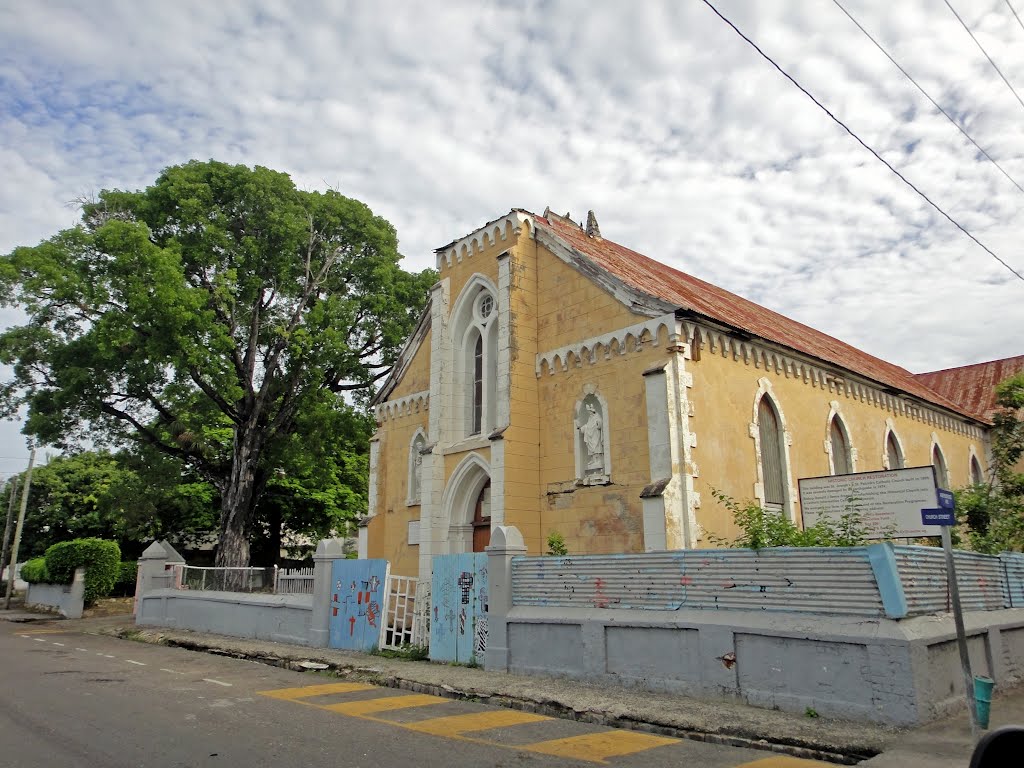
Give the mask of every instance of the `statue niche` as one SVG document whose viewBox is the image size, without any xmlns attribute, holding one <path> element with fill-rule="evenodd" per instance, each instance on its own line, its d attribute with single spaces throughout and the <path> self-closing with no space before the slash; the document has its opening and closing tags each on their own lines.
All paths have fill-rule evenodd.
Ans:
<svg viewBox="0 0 1024 768">
<path fill-rule="evenodd" d="M 607 483 L 609 479 L 609 463 L 607 459 L 607 445 L 606 422 L 603 405 L 595 394 L 588 394 L 577 405 L 574 423 L 576 434 L 576 452 L 577 482 L 586 485 Z"/>
</svg>

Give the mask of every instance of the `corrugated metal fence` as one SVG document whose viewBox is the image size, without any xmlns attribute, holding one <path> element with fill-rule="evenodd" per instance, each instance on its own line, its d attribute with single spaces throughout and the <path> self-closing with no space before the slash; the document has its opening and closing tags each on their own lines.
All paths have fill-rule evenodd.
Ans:
<svg viewBox="0 0 1024 768">
<path fill-rule="evenodd" d="M 885 613 L 866 548 L 786 548 L 767 550 L 701 550 L 622 555 L 596 555 L 573 557 L 520 557 L 513 560 L 513 605 L 562 607 L 635 608 L 651 610 L 676 610 L 681 608 L 761 610 L 879 616 Z"/>
<path fill-rule="evenodd" d="M 1024 607 L 1024 553 L 1003 553 L 1000 557 L 1004 570 L 1004 606 L 1009 607 Z"/>
<path fill-rule="evenodd" d="M 850 548 L 784 548 L 759 550 L 707 550 L 558 557 L 515 557 L 512 562 L 513 605 L 523 606 L 632 609 L 671 611 L 683 608 L 756 610 L 867 616 L 887 615 L 867 547 Z M 1024 554 L 985 555 L 957 550 L 954 555 L 964 610 L 990 610 L 1024 606 Z M 924 546 L 893 546 L 897 578 L 906 600 L 906 616 L 940 613 L 950 610 L 943 550 Z"/>
<path fill-rule="evenodd" d="M 951 610 L 944 551 L 938 548 L 919 546 L 894 546 L 898 570 L 906 598 L 909 616 L 944 612 Z M 956 550 L 954 556 L 962 607 L 966 610 L 994 610 L 1005 607 L 1004 587 L 1005 578 L 1004 569 L 999 557 Z"/>
</svg>

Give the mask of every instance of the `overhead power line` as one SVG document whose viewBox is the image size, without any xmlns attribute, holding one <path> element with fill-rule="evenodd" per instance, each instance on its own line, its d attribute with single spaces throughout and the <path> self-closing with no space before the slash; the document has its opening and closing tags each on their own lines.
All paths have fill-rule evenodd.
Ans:
<svg viewBox="0 0 1024 768">
<path fill-rule="evenodd" d="M 1024 20 L 1023 22 L 1010 2 L 1010 0 L 1005 0 L 1006 4 L 1014 16 L 1017 20 L 1019 25 L 1024 29 Z"/>
<path fill-rule="evenodd" d="M 978 151 L 1002 173 L 1020 192 L 1024 194 L 1024 188 L 982 147 L 978 143 L 957 120 L 953 117 L 934 99 L 928 93 L 860 23 L 838 0 L 833 0 L 834 4 L 845 14 L 892 63 L 929 101 L 951 123 L 965 136 Z"/>
<path fill-rule="evenodd" d="M 1024 276 L 996 254 L 963 226 L 954 219 L 864 141 L 768 55 L 751 39 L 744 34 L 735 24 L 726 17 L 708 0 L 702 0 L 710 9 L 777 70 L 802 92 L 834 121 L 894 174 L 928 203 L 933 208 L 1020 280 L 1024 282 Z"/>
<path fill-rule="evenodd" d="M 996 64 L 977 38 L 950 3 L 949 0 L 943 0 L 950 10 L 970 36 L 995 70 L 1016 98 L 1023 108 L 1024 106 L 1024 101 L 1010 82 Z"/>
</svg>

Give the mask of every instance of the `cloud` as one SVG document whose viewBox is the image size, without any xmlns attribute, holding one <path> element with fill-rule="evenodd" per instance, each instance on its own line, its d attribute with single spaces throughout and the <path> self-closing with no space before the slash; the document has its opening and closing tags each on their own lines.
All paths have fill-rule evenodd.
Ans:
<svg viewBox="0 0 1024 768">
<path fill-rule="evenodd" d="M 928 370 L 1021 353 L 1024 286 L 900 182 L 700 3 L 539 2 L 238 3 L 216 4 L 194 0 L 163 4 L 62 2 L 6 4 L 0 11 L 0 230 L 0 251 L 36 242 L 75 221 L 67 202 L 104 187 L 138 188 L 152 181 L 162 168 L 196 157 L 264 165 L 288 172 L 309 190 L 330 186 L 366 202 L 397 227 L 408 269 L 433 265 L 433 249 L 513 207 L 597 212 L 604 235 L 911 369 Z M 1024 272 L 1019 246 L 1024 197 L 947 122 L 836 7 L 808 0 L 783 4 L 721 0 L 721 9 L 858 134 L 988 246 Z M 926 0 L 843 2 L 851 12 L 1023 184 L 1024 112 L 946 7 Z M 1002 2 L 959 3 L 961 13 L 1013 83 L 1024 90 L 1024 34 Z"/>
</svg>

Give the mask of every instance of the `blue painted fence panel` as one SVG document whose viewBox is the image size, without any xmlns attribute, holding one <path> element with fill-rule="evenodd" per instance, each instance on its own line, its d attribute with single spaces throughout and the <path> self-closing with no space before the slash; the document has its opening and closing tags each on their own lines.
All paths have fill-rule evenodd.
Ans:
<svg viewBox="0 0 1024 768">
<path fill-rule="evenodd" d="M 487 641 L 487 602 L 488 598 L 487 555 L 483 553 L 465 553 L 461 554 L 437 556 L 433 560 L 433 572 L 431 593 L 430 660 L 466 663 L 482 663 Z"/>
<path fill-rule="evenodd" d="M 332 565 L 331 612 L 329 618 L 329 645 L 333 648 L 362 651 L 369 651 L 378 647 L 381 631 L 383 606 L 389 571 L 389 562 L 381 559 L 364 560 L 335 560 Z"/>
</svg>

